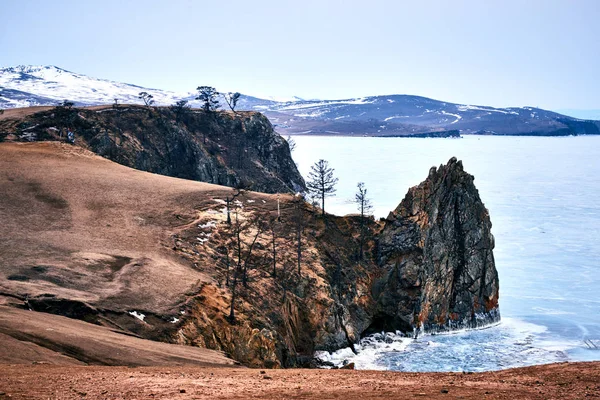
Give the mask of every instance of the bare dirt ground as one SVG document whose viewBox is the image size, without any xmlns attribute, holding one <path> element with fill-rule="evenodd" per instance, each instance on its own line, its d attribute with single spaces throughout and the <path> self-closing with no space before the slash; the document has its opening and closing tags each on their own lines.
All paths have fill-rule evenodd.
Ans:
<svg viewBox="0 0 600 400">
<path fill-rule="evenodd" d="M 190 212 L 202 197 L 212 198 L 211 193 L 230 193 L 230 189 L 204 183 L 172 178 L 130 169 L 109 161 L 80 148 L 60 143 L 0 143 L 0 219 L 2 226 L 0 233 L 0 293 L 32 297 L 44 294 L 86 302 L 106 308 L 128 310 L 151 310 L 155 312 L 179 314 L 174 306 L 181 301 L 182 294 L 211 279 L 208 275 L 191 267 L 166 247 L 172 233 L 194 221 L 196 216 Z"/>
<path fill-rule="evenodd" d="M 575 399 L 600 398 L 600 363 L 565 363 L 478 374 L 444 373 L 405 373 L 374 371 L 328 370 L 271 370 L 183 367 L 90 367 L 37 365 L 29 366 L 0 365 L 0 398 L 31 399 L 226 399 L 409 399 L 417 398 L 430 399 Z"/>
</svg>

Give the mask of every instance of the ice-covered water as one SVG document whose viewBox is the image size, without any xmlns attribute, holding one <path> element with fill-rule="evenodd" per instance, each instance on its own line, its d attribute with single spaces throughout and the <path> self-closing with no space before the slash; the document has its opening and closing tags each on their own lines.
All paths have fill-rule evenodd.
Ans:
<svg viewBox="0 0 600 400">
<path fill-rule="evenodd" d="M 435 336 L 423 336 L 416 340 L 404 338 L 392 347 L 384 341 L 363 346 L 357 357 L 342 353 L 327 356 L 339 362 L 350 358 L 358 367 L 415 371 L 478 371 L 569 360 L 600 360 L 600 350 L 590 350 L 583 342 L 588 339 L 600 342 L 600 136 L 551 138 L 519 137 L 468 136 L 461 139 L 432 139 L 325 137 L 294 137 L 297 145 L 293 155 L 303 175 L 307 176 L 311 164 L 321 158 L 328 160 L 340 179 L 337 196 L 326 201 L 326 210 L 339 215 L 356 212 L 351 201 L 358 181 L 364 181 L 374 204 L 376 217 L 384 216 L 398 204 L 408 189 L 424 180 L 431 166 L 445 164 L 452 155 L 463 160 L 465 170 L 475 176 L 475 183 L 490 213 L 496 242 L 495 257 L 500 279 L 500 307 L 503 319 L 499 325 L 482 330 Z"/>
</svg>

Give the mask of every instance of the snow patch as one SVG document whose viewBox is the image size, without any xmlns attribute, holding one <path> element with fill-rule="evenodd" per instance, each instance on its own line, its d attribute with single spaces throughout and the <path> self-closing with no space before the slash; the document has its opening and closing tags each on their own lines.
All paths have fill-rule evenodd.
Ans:
<svg viewBox="0 0 600 400">
<path fill-rule="evenodd" d="M 144 321 L 145 317 L 145 314 L 141 313 L 139 313 L 136 311 L 129 311 L 131 312 L 127 312 L 134 317 L 140 319 L 138 320 Z"/>
<path fill-rule="evenodd" d="M 461 119 L 463 118 L 461 116 L 457 114 L 449 113 L 445 111 L 442 110 L 441 112 L 442 114 L 452 116 L 456 118 L 457 119 L 450 123 L 453 124 L 457 123 Z"/>
</svg>

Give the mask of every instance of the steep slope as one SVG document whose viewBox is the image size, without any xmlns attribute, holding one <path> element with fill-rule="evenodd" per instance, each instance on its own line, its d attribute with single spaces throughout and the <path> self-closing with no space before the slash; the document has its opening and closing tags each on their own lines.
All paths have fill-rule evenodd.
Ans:
<svg viewBox="0 0 600 400">
<path fill-rule="evenodd" d="M 0 141 L 65 140 L 69 128 L 75 133 L 75 144 L 124 165 L 151 172 L 177 177 L 235 187 L 241 186 L 264 192 L 297 192 L 305 189 L 305 184 L 292 159 L 287 142 L 274 131 L 270 123 L 263 115 L 253 112 L 233 113 L 229 112 L 207 113 L 200 110 L 183 110 L 178 113 L 168 108 L 148 108 L 124 105 L 119 107 L 66 108 L 62 107 L 51 108 L 13 109 L 0 116 Z"/>
<path fill-rule="evenodd" d="M 157 342 L 142 339 L 122 330 L 103 327 L 72 319 L 40 312 L 0 306 L 0 364 L 33 364 L 83 365 L 150 366 L 156 365 L 169 366 L 193 365 L 208 367 L 233 367 L 236 363 L 217 351 Z"/>
<path fill-rule="evenodd" d="M 118 165 L 79 147 L 53 142 L 31 143 L 0 143 L 0 218 L 4 226 L 0 233 L 0 302 L 77 319 L 135 334 L 144 338 L 223 351 L 232 358 L 247 365 L 272 367 L 310 365 L 315 350 L 334 350 L 348 346 L 373 330 L 451 329 L 479 314 L 493 316 L 487 322 L 497 320 L 498 281 L 493 259 L 489 219 L 469 176 L 455 160 L 431 174 L 424 184 L 412 190 L 386 223 L 368 220 L 365 259 L 359 261 L 357 252 L 361 221 L 359 217 L 318 216 L 320 212 L 292 195 L 269 195 L 147 173 Z M 232 199 L 228 223 L 226 199 Z"/>
<path fill-rule="evenodd" d="M 390 272 L 385 284 L 379 287 L 379 310 L 385 317 L 384 322 L 398 320 L 407 325 L 418 327 L 427 332 L 479 327 L 498 321 L 500 317 L 498 310 L 498 278 L 493 256 L 494 241 L 488 212 L 481 201 L 472 176 L 464 172 L 462 163 L 454 158 L 446 165 L 431 169 L 428 178 L 418 186 L 411 188 L 402 202 L 388 217 L 384 228 L 379 238 L 379 261 Z"/>
</svg>

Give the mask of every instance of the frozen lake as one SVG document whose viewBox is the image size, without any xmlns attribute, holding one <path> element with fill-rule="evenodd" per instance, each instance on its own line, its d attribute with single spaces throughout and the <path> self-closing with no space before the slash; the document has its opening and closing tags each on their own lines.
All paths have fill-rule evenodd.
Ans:
<svg viewBox="0 0 600 400">
<path fill-rule="evenodd" d="M 384 216 L 396 207 L 411 186 L 416 185 L 425 179 L 431 166 L 445 164 L 453 155 L 462 160 L 466 171 L 473 175 L 481 197 L 490 212 L 496 244 L 494 253 L 500 281 L 500 307 L 502 318 L 500 325 L 483 330 L 439 336 L 425 336 L 415 341 L 403 339 L 393 343 L 365 343 L 363 351 L 353 359 L 359 368 L 371 368 L 416 371 L 480 371 L 559 361 L 600 360 L 600 350 L 589 350 L 583 342 L 588 339 L 600 341 L 600 136 L 562 137 L 558 138 L 469 136 L 459 139 L 429 139 L 295 136 L 296 148 L 293 156 L 305 178 L 312 164 L 320 158 L 327 159 L 339 180 L 337 196 L 326 200 L 326 211 L 340 215 L 356 212 L 352 199 L 358 182 L 365 182 L 377 217 Z M 335 359 L 348 358 L 343 350 L 331 356 Z"/>
</svg>

